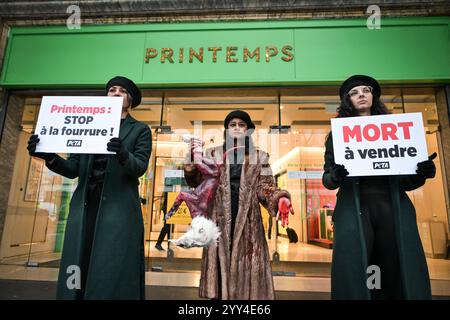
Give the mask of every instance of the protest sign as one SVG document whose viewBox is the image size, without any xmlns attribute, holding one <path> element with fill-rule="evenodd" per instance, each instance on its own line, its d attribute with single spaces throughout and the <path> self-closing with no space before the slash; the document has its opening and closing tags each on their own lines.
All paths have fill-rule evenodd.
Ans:
<svg viewBox="0 0 450 320">
<path fill-rule="evenodd" d="M 107 144 L 111 138 L 119 136 L 120 123 L 123 97 L 87 97 L 61 96 L 63 97 L 51 96 L 44 96 L 42 100 L 35 132 L 40 139 L 35 152 L 62 153 L 81 153 L 104 154 L 111 154 L 112 152 L 107 151 Z"/>
<path fill-rule="evenodd" d="M 349 172 L 349 176 L 366 176 L 412 174 L 416 174 L 417 163 L 428 159 L 424 128 L 421 113 L 408 113 L 404 114 L 371 116 L 365 116 L 331 119 L 335 163 L 344 165 Z"/>
</svg>

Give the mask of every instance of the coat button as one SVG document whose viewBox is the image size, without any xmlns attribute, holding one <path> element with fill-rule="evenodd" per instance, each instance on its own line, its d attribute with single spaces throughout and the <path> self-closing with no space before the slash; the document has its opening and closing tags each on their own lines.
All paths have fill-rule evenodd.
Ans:
<svg viewBox="0 0 450 320">
<path fill-rule="evenodd" d="M 101 198 L 104 200 L 102 201 L 106 201 L 106 197 Z"/>
<path fill-rule="evenodd" d="M 87 202 L 85 202 L 84 205 L 87 206 Z"/>
</svg>

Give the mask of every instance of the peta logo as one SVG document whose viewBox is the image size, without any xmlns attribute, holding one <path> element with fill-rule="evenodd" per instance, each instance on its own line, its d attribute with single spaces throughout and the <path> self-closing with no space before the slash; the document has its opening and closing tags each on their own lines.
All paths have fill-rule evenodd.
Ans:
<svg viewBox="0 0 450 320">
<path fill-rule="evenodd" d="M 373 169 L 389 169 L 390 167 L 389 162 L 373 162 Z"/>
<path fill-rule="evenodd" d="M 82 140 L 67 140 L 67 142 L 66 146 L 69 147 L 81 147 L 82 145 Z"/>
</svg>

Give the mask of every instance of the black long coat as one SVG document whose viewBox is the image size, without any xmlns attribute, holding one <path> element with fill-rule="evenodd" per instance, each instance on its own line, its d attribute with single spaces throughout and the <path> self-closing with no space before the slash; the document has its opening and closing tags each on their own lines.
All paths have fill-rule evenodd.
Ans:
<svg viewBox="0 0 450 320">
<path fill-rule="evenodd" d="M 143 299 L 145 295 L 144 238 L 144 229 L 138 189 L 138 178 L 146 172 L 151 151 L 151 131 L 147 125 L 127 116 L 120 130 L 119 136 L 129 152 L 129 161 L 123 166 L 119 163 L 115 155 L 111 155 L 108 160 L 105 173 L 103 189 L 96 222 L 91 255 L 85 290 L 85 299 Z M 58 281 L 57 294 L 57 299 L 76 299 L 76 290 L 67 288 L 67 281 L 72 274 L 67 272 L 69 265 L 80 266 L 84 246 L 88 182 L 91 172 L 94 156 L 87 154 L 71 154 L 67 160 L 58 157 L 49 169 L 68 178 L 79 178 L 77 187 L 72 197 L 66 228 Z"/>
<path fill-rule="evenodd" d="M 370 292 L 366 285 L 368 261 L 364 235 L 360 214 L 359 186 L 358 177 L 346 177 L 341 185 L 337 194 L 337 200 L 333 216 L 334 224 L 334 245 L 332 261 L 331 295 L 332 299 L 370 299 Z M 428 269 L 422 244 L 419 236 L 416 219 L 416 213 L 413 205 L 406 192 L 421 187 L 426 180 L 416 175 L 389 176 L 389 181 L 395 226 L 404 298 L 409 299 L 431 299 L 431 290 Z M 334 160 L 332 137 L 330 133 L 326 143 L 325 159 L 323 181 L 325 187 L 332 190 L 340 187 L 331 179 L 330 170 Z"/>
</svg>

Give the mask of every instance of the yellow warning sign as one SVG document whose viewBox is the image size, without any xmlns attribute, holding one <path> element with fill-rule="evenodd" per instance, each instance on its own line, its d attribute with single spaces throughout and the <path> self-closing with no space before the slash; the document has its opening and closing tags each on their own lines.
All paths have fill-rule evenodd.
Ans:
<svg viewBox="0 0 450 320">
<path fill-rule="evenodd" d="M 183 202 L 180 206 L 176 212 L 170 219 L 165 222 L 168 224 L 175 224 L 186 225 L 190 224 L 192 220 L 189 209 L 188 208 L 185 202 Z M 168 198 L 167 202 L 168 206 L 167 207 L 169 211 L 175 200 L 179 193 L 180 192 L 168 192 Z"/>
</svg>

